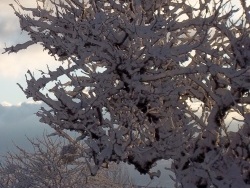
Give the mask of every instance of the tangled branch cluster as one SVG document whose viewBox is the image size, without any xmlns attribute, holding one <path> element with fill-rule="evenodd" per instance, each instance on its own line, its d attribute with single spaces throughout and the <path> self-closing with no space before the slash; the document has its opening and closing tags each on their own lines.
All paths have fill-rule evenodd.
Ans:
<svg viewBox="0 0 250 188">
<path fill-rule="evenodd" d="M 91 170 L 94 175 L 103 163 L 123 161 L 135 165 L 136 169 L 142 173 L 148 173 L 154 163 L 161 159 L 173 159 L 172 171 L 176 174 L 176 187 L 247 187 L 250 183 L 250 127 L 249 102 L 250 74 L 249 70 L 250 58 L 250 7 L 242 0 L 238 9 L 232 6 L 233 1 L 199 0 L 193 5 L 183 0 L 89 0 L 88 2 L 76 0 L 66 0 L 64 1 L 51 1 L 51 8 L 43 8 L 40 4 L 35 8 L 26 8 L 19 4 L 24 13 L 19 12 L 14 6 L 15 14 L 19 17 L 21 28 L 29 34 L 31 41 L 4 49 L 7 53 L 16 52 L 34 44 L 40 44 L 52 56 L 65 63 L 57 69 L 42 73 L 40 78 L 35 78 L 29 71 L 27 77 L 27 88 L 23 90 L 27 97 L 31 97 L 36 101 L 42 101 L 48 105 L 49 109 L 42 108 L 37 114 L 41 121 L 58 130 L 74 130 L 82 135 L 76 140 L 84 140 L 89 147 L 88 154 L 95 164 Z M 240 121 L 235 119 L 236 128 L 232 130 L 228 129 L 230 124 L 225 120 L 233 115 L 244 119 Z"/>
</svg>

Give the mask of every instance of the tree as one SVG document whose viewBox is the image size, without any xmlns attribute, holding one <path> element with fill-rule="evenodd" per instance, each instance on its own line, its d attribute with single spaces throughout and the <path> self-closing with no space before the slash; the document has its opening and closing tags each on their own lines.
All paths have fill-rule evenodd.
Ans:
<svg viewBox="0 0 250 188">
<path fill-rule="evenodd" d="M 88 188 L 97 187 L 109 187 L 118 188 L 129 182 L 119 182 L 117 178 L 110 177 L 111 170 L 101 169 L 95 177 L 91 177 L 85 158 L 82 155 L 82 150 L 84 147 L 80 147 L 71 143 L 66 143 L 65 140 L 59 139 L 52 139 L 44 135 L 42 139 L 28 139 L 33 148 L 33 151 L 29 152 L 17 146 L 17 152 L 9 152 L 3 156 L 0 165 L 0 188 L 16 187 L 21 188 L 23 187 L 28 188 L 35 188 L 46 187 L 50 188 L 55 187 L 81 188 L 84 187 Z M 119 174 L 125 173 L 128 178 L 128 174 L 124 171 L 120 170 L 120 167 L 116 165 L 112 165 L 113 171 Z"/>
<path fill-rule="evenodd" d="M 161 159 L 173 159 L 172 171 L 176 174 L 176 187 L 247 187 L 250 183 L 250 123 L 249 108 L 250 98 L 249 94 L 250 82 L 249 76 L 250 48 L 250 8 L 244 0 L 238 2 L 238 8 L 231 4 L 236 1 L 198 0 L 191 4 L 185 0 L 92 0 L 86 1 L 67 0 L 63 1 L 52 1 L 49 9 L 39 5 L 35 8 L 26 8 L 19 4 L 24 13 L 18 11 L 12 6 L 20 20 L 21 28 L 30 35 L 30 40 L 25 43 L 6 48 L 5 52 L 14 53 L 38 43 L 59 61 L 65 62 L 58 69 L 45 71 L 37 78 L 29 71 L 27 75 L 27 88 L 21 88 L 28 98 L 32 98 L 36 101 L 42 101 L 48 105 L 49 109 L 42 108 L 37 114 L 42 121 L 58 131 L 71 130 L 81 134 L 75 141 L 84 140 L 88 147 L 88 157 L 93 161 L 92 174 L 96 174 L 99 168 L 105 163 L 122 161 L 135 165 L 136 169 L 142 173 L 148 173 L 155 162 Z M 227 122 L 233 116 L 234 126 Z"/>
</svg>

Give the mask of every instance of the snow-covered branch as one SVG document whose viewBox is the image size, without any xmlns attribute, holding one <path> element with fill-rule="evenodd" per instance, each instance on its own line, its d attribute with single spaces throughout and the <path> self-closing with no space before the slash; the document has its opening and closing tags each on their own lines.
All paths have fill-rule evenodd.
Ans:
<svg viewBox="0 0 250 188">
<path fill-rule="evenodd" d="M 72 130 L 81 134 L 78 140 L 83 139 L 88 145 L 88 156 L 94 161 L 93 174 L 105 163 L 123 161 L 134 165 L 142 173 L 148 173 L 155 162 L 161 159 L 173 159 L 172 169 L 176 174 L 176 180 L 181 187 L 235 187 L 235 181 L 240 182 L 243 187 L 250 184 L 249 139 L 248 126 L 250 76 L 249 72 L 250 48 L 249 5 L 241 1 L 238 9 L 232 6 L 233 1 L 199 0 L 195 3 L 182 0 L 139 0 L 123 0 L 115 1 L 111 0 L 89 1 L 69 0 L 63 2 L 51 1 L 50 9 L 38 5 L 36 8 L 26 8 L 19 5 L 23 12 L 14 11 L 20 20 L 20 27 L 30 35 L 30 42 L 4 49 L 9 53 L 16 52 L 36 43 L 42 45 L 49 54 L 61 61 L 68 61 L 57 69 L 42 73 L 40 79 L 27 72 L 27 88 L 23 90 L 26 95 L 36 100 L 45 102 L 49 108 L 42 108 L 37 114 L 43 122 L 58 130 Z M 244 118 L 244 123 L 238 122 L 241 128 L 228 128 L 227 120 L 233 112 Z M 198 104 L 200 110 L 192 110 Z M 242 16 L 235 19 L 240 12 Z"/>
</svg>

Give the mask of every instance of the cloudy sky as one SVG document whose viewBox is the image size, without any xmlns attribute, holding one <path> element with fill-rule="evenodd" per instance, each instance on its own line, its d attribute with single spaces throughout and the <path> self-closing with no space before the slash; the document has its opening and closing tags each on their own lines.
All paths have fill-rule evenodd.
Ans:
<svg viewBox="0 0 250 188">
<path fill-rule="evenodd" d="M 19 29 L 19 20 L 14 14 L 14 12 L 9 4 L 15 4 L 14 0 L 0 0 L 0 89 L 0 142 L 0 152 L 12 147 L 12 141 L 22 144 L 25 139 L 25 135 L 32 137 L 43 133 L 44 128 L 49 127 L 39 122 L 34 113 L 40 108 L 40 104 L 32 103 L 32 99 L 26 99 L 26 97 L 16 83 L 19 83 L 25 87 L 25 74 L 29 68 L 33 72 L 40 70 L 45 70 L 48 63 L 52 68 L 57 64 L 52 57 L 48 56 L 46 52 L 43 52 L 42 48 L 38 46 L 34 46 L 17 54 L 2 54 L 4 51 L 3 47 L 8 47 L 24 41 L 28 38 L 27 34 L 23 32 Z M 31 6 L 36 5 L 34 0 L 20 0 L 24 5 Z"/>
<path fill-rule="evenodd" d="M 0 96 L 0 103 L 6 102 L 4 103 L 17 104 L 27 101 L 26 97 L 18 87 L 16 83 L 20 83 L 20 84 L 25 86 L 25 76 L 24 76 L 28 69 L 32 71 L 40 70 L 44 70 L 48 64 L 53 67 L 56 63 L 53 57 L 51 57 L 44 52 L 40 46 L 34 46 L 30 47 L 26 50 L 22 51 L 17 54 L 1 54 L 4 50 L 3 48 L 7 46 L 8 47 L 27 40 L 28 36 L 23 32 L 19 29 L 19 25 L 18 18 L 14 14 L 13 9 L 8 5 L 12 3 L 15 4 L 14 0 L 0 0 L 0 54 L 0 85 L 1 89 Z M 35 5 L 35 0 L 21 0 L 24 5 L 33 6 Z"/>
<path fill-rule="evenodd" d="M 38 69 L 45 69 L 46 64 L 53 64 L 54 59 L 48 56 L 39 46 L 35 46 L 28 49 L 17 54 L 1 54 L 4 52 L 3 47 L 10 46 L 26 40 L 28 36 L 19 29 L 19 24 L 18 19 L 14 14 L 12 8 L 8 5 L 12 3 L 15 4 L 14 0 L 0 0 L 0 89 L 1 87 L 0 94 L 0 153 L 2 153 L 13 148 L 12 142 L 25 146 L 25 135 L 32 137 L 41 135 L 47 126 L 39 123 L 34 113 L 39 109 L 40 105 L 32 103 L 30 99 L 28 100 L 19 88 L 16 83 L 19 83 L 25 87 L 25 74 L 28 69 L 35 71 Z M 23 3 L 30 6 L 34 4 L 35 0 L 22 0 Z"/>
</svg>

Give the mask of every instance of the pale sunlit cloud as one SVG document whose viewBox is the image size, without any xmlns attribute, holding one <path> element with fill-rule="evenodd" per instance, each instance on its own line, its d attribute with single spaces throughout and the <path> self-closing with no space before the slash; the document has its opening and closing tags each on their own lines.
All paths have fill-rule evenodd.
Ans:
<svg viewBox="0 0 250 188">
<path fill-rule="evenodd" d="M 7 101 L 4 103 L 17 104 L 21 102 L 27 101 L 26 97 L 16 83 L 20 83 L 25 89 L 25 75 L 28 69 L 35 73 L 37 76 L 40 73 L 36 70 L 42 70 L 46 72 L 48 65 L 52 70 L 59 65 L 59 63 L 55 63 L 55 59 L 49 55 L 45 50 L 45 53 L 40 45 L 36 45 L 32 46 L 25 50 L 23 50 L 16 54 L 15 53 L 9 54 L 2 54 L 5 47 L 9 47 L 29 40 L 29 36 L 25 32 L 21 31 L 18 17 L 14 13 L 14 11 L 9 4 L 13 4 L 17 10 L 21 10 L 20 9 L 14 0 L 0 0 L 0 86 L 1 90 L 0 95 L 0 102 Z M 27 7 L 36 7 L 36 0 L 19 0 L 20 3 Z"/>
<path fill-rule="evenodd" d="M 52 68 L 59 65 L 55 63 L 55 59 L 47 54 L 47 52 L 44 52 L 42 47 L 38 45 L 30 47 L 28 49 L 21 51 L 16 54 L 2 54 L 5 47 L 9 47 L 13 45 L 27 41 L 29 37 L 25 33 L 20 30 L 18 17 L 15 15 L 13 10 L 9 4 L 14 4 L 17 10 L 19 9 L 17 4 L 13 1 L 0 0 L 0 26 L 1 24 L 0 31 L 0 79 L 17 79 L 24 75 L 29 68 L 32 71 L 39 70 L 43 70 L 47 69 L 47 65 Z M 28 7 L 36 7 L 36 1 L 34 0 L 24 1 L 26 0 L 20 0 L 20 3 Z"/>
<path fill-rule="evenodd" d="M 40 46 L 36 45 L 36 46 L 29 47 L 28 49 L 21 51 L 16 54 L 4 54 L 0 55 L 0 75 L 6 78 L 14 79 L 19 78 L 24 75 L 27 71 L 28 70 L 34 71 L 37 70 L 45 70 L 47 69 L 47 65 L 52 68 L 58 66 L 58 62 L 56 62 L 54 58 L 50 56 L 45 52 L 43 52 L 43 48 Z"/>
<path fill-rule="evenodd" d="M 16 40 L 17 41 L 22 40 L 20 36 L 21 31 L 19 27 L 19 21 L 18 17 L 14 14 L 14 10 L 11 8 L 10 4 L 12 4 L 16 6 L 14 7 L 18 7 L 14 0 L 0 0 L 0 32 L 1 48 L 4 42 L 9 45 L 11 42 Z M 21 3 L 28 7 L 32 7 L 36 6 L 35 0 L 28 0 L 30 1 L 24 0 L 20 0 Z M 16 9 L 19 10 L 19 8 Z"/>
</svg>

